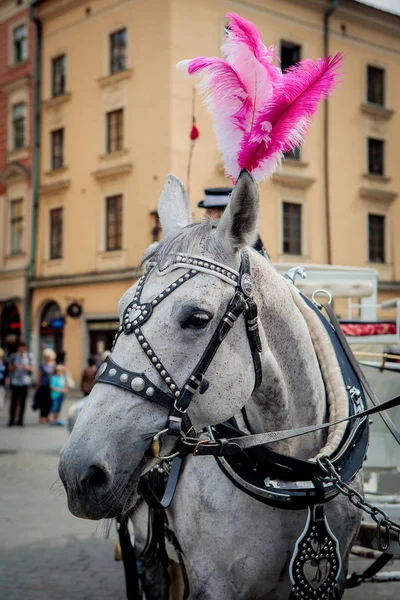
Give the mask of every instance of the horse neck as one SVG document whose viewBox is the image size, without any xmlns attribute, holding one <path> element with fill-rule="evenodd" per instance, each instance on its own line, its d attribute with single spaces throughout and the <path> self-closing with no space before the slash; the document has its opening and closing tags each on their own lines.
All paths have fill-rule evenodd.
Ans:
<svg viewBox="0 0 400 600">
<path fill-rule="evenodd" d="M 326 406 L 324 385 L 319 366 L 306 323 L 294 303 L 287 283 L 264 258 L 252 255 L 252 271 L 255 284 L 255 298 L 258 306 L 263 346 L 262 363 L 263 375 L 261 387 L 251 398 L 246 407 L 250 428 L 256 432 L 296 428 L 313 424 L 323 423 L 326 419 Z M 309 458 L 315 455 L 322 446 L 325 438 L 324 433 L 316 433 L 289 440 L 273 446 L 276 450 L 301 458 Z"/>
</svg>

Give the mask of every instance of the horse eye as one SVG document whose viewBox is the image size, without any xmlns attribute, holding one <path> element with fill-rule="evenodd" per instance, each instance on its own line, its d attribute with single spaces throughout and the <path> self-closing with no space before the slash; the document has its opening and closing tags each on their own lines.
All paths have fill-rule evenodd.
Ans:
<svg viewBox="0 0 400 600">
<path fill-rule="evenodd" d="M 181 326 L 184 328 L 202 329 L 209 323 L 211 319 L 210 315 L 204 312 L 194 312 L 186 317 Z"/>
</svg>

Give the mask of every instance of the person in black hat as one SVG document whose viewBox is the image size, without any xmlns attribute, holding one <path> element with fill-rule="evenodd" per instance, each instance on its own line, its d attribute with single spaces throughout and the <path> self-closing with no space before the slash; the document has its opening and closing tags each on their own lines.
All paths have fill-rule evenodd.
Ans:
<svg viewBox="0 0 400 600">
<path fill-rule="evenodd" d="M 206 209 L 206 217 L 213 219 L 219 219 L 222 215 L 229 202 L 231 192 L 234 189 L 230 187 L 217 187 L 215 188 L 207 188 L 204 190 L 205 198 L 198 203 L 198 207 Z"/>
<path fill-rule="evenodd" d="M 216 187 L 214 188 L 208 188 L 204 189 L 205 198 L 198 203 L 198 207 L 206 209 L 206 217 L 215 220 L 219 219 L 222 215 L 230 200 L 230 195 L 233 190 L 233 187 Z M 252 247 L 264 256 L 268 258 L 268 254 L 265 249 L 259 235 Z"/>
</svg>

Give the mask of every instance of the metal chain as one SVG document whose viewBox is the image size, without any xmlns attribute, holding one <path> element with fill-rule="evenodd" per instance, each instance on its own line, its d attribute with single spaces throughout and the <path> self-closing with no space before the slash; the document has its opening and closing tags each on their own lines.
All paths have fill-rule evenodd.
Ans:
<svg viewBox="0 0 400 600">
<path fill-rule="evenodd" d="M 327 457 L 317 458 L 317 462 L 323 472 L 325 473 L 324 482 L 329 482 L 333 484 L 339 492 L 346 496 L 353 505 L 362 510 L 370 516 L 377 525 L 377 544 L 379 549 L 383 552 L 388 549 L 390 541 L 390 531 L 397 533 L 397 540 L 400 546 L 400 526 L 391 520 L 387 514 L 379 508 L 374 506 L 364 499 L 362 494 L 341 480 L 340 475 L 331 462 Z"/>
</svg>

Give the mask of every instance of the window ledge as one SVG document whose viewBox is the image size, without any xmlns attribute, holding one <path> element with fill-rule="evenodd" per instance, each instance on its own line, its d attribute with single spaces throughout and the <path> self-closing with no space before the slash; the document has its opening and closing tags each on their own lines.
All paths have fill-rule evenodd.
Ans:
<svg viewBox="0 0 400 600">
<path fill-rule="evenodd" d="M 276 183 L 285 185 L 288 187 L 292 187 L 296 188 L 305 189 L 311 186 L 315 182 L 314 178 L 297 175 L 292 175 L 287 173 L 281 172 L 277 172 L 272 176 L 272 180 Z"/>
<path fill-rule="evenodd" d="M 361 105 L 361 113 L 383 120 L 387 120 L 391 119 L 395 112 L 394 110 L 386 108 L 382 106 L 364 102 Z"/>
<path fill-rule="evenodd" d="M 129 149 L 122 149 L 117 151 L 116 151 L 99 155 L 99 159 L 103 160 L 114 159 L 124 156 L 129 153 Z"/>
<path fill-rule="evenodd" d="M 375 200 L 387 202 L 393 202 L 397 197 L 399 193 L 387 190 L 372 188 L 360 187 L 360 196 L 365 199 L 370 200 Z"/>
<path fill-rule="evenodd" d="M 63 166 L 58 168 L 49 170 L 45 172 L 45 175 L 50 177 L 59 175 L 60 174 L 64 173 L 68 170 L 68 166 Z"/>
<path fill-rule="evenodd" d="M 20 252 L 10 253 L 6 254 L 5 258 L 7 259 L 5 260 L 15 259 L 19 259 L 27 256 L 26 252 L 24 251 L 18 251 Z"/>
<path fill-rule="evenodd" d="M 392 179 L 393 178 L 382 175 L 367 173 L 363 173 L 362 177 L 368 181 L 384 183 L 389 183 Z"/>
<path fill-rule="evenodd" d="M 70 100 L 72 95 L 71 92 L 66 92 L 66 93 L 55 96 L 42 101 L 42 107 L 45 109 L 53 108 L 65 103 L 69 101 Z"/>
<path fill-rule="evenodd" d="M 39 191 L 40 195 L 46 195 L 60 192 L 70 187 L 70 181 L 69 179 L 65 179 L 63 180 L 62 180 L 47 184 L 40 186 Z"/>
<path fill-rule="evenodd" d="M 28 157 L 30 151 L 30 147 L 29 146 L 25 146 L 20 148 L 11 150 L 7 152 L 7 162 L 11 162 L 20 160 Z"/>
<path fill-rule="evenodd" d="M 122 165 L 114 166 L 96 170 L 96 171 L 92 172 L 92 176 L 99 180 L 127 175 L 131 173 L 133 169 L 133 163 L 128 163 Z"/>
<path fill-rule="evenodd" d="M 20 76 L 13 79 L 13 80 L 0 85 L 0 90 L 8 94 L 22 88 L 27 87 L 31 84 L 32 78 L 31 74 L 25 74 Z"/>
<path fill-rule="evenodd" d="M 8 68 L 10 70 L 15 70 L 28 65 L 29 61 L 29 57 L 27 57 L 27 58 L 23 60 L 16 63 L 9 63 Z"/>
<path fill-rule="evenodd" d="M 99 254 L 102 259 L 114 259 L 123 257 L 126 253 L 126 249 L 119 249 L 117 250 L 108 250 L 100 251 Z"/>
<path fill-rule="evenodd" d="M 47 259 L 43 259 L 42 263 L 46 265 L 51 266 L 58 267 L 63 265 L 64 260 L 63 258 L 51 259 L 53 258 L 49 258 Z"/>
<path fill-rule="evenodd" d="M 132 74 L 133 70 L 131 69 L 126 69 L 116 73 L 107 75 L 99 78 L 97 80 L 100 86 L 101 87 L 105 87 L 117 84 L 119 82 L 130 78 Z"/>
<path fill-rule="evenodd" d="M 309 166 L 309 163 L 300 159 L 301 160 L 290 158 L 286 158 L 282 161 L 282 165 L 283 167 L 286 165 L 292 167 L 305 168 Z"/>
<path fill-rule="evenodd" d="M 296 265 L 300 263 L 306 263 L 311 262 L 311 257 L 308 255 L 302 255 L 304 254 L 296 255 L 283 253 L 278 255 L 278 257 L 277 261 L 279 262 L 292 263 Z"/>
</svg>

